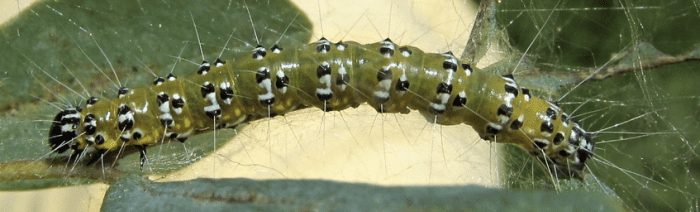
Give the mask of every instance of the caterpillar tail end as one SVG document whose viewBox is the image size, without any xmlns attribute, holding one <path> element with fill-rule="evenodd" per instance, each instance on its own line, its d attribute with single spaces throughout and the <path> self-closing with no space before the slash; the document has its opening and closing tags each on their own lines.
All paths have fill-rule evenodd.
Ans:
<svg viewBox="0 0 700 212">
<path fill-rule="evenodd" d="M 80 116 L 81 107 L 75 108 L 69 108 L 62 111 L 56 115 L 52 124 L 50 128 L 49 135 L 49 143 L 51 147 L 53 152 L 58 153 L 62 153 L 69 149 L 74 140 L 78 137 L 77 132 L 78 125 L 80 124 Z"/>
</svg>

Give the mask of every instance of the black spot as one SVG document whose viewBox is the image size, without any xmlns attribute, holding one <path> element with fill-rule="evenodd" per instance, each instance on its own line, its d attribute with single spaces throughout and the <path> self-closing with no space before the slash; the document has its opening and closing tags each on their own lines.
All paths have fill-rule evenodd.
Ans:
<svg viewBox="0 0 700 212">
<path fill-rule="evenodd" d="M 592 156 L 592 153 L 587 150 L 583 149 L 578 149 L 577 152 L 577 156 L 580 162 L 581 163 L 585 163 L 586 160 Z"/>
<path fill-rule="evenodd" d="M 329 52 L 331 47 L 330 46 L 328 43 L 328 40 L 324 38 L 322 38 L 317 42 L 318 44 L 316 48 L 316 51 L 320 53 L 325 52 Z"/>
<path fill-rule="evenodd" d="M 504 87 L 506 92 L 511 94 L 515 97 L 519 96 L 518 95 L 518 90 L 517 88 L 512 86 L 508 84 L 504 84 L 506 85 Z"/>
<path fill-rule="evenodd" d="M 408 53 L 409 56 L 412 55 L 412 51 L 410 50 L 406 47 L 402 47 L 398 49 L 403 53 L 401 54 L 405 53 Z"/>
<path fill-rule="evenodd" d="M 170 101 L 170 100 L 169 96 L 165 93 L 162 93 L 157 95 L 157 101 L 159 106 L 166 102 Z"/>
<path fill-rule="evenodd" d="M 318 99 L 322 101 L 326 101 L 330 100 L 333 96 L 333 94 L 331 93 L 327 94 L 323 94 L 317 93 L 317 95 Z"/>
<path fill-rule="evenodd" d="M 336 85 L 347 85 L 349 83 L 350 79 L 350 78 L 349 74 L 345 73 L 346 74 L 339 74 L 337 79 L 336 80 Z"/>
<path fill-rule="evenodd" d="M 377 75 L 377 81 L 380 82 L 384 80 L 392 80 L 393 78 L 393 74 L 391 69 L 390 68 L 388 69 L 380 68 Z"/>
<path fill-rule="evenodd" d="M 551 108 L 547 108 L 546 111 L 546 116 L 553 120 L 556 120 L 557 118 L 556 113 L 557 115 L 556 111 Z"/>
<path fill-rule="evenodd" d="M 205 60 L 204 60 L 200 66 L 199 70 L 197 72 L 198 74 L 203 75 L 207 73 L 211 68 L 210 64 Z"/>
<path fill-rule="evenodd" d="M 215 109 L 217 110 L 209 111 L 205 111 L 205 113 L 209 118 L 214 119 L 222 113 L 221 109 Z"/>
<path fill-rule="evenodd" d="M 275 83 L 276 88 L 281 89 L 285 87 L 289 84 L 289 79 L 286 75 L 282 77 L 277 77 L 277 79 Z"/>
<path fill-rule="evenodd" d="M 177 79 L 177 77 L 171 73 L 172 74 L 170 74 L 165 78 L 171 81 Z"/>
<path fill-rule="evenodd" d="M 86 135 L 93 135 L 96 131 L 96 126 L 89 124 L 89 123 L 95 120 L 95 116 L 92 114 L 88 114 L 84 119 L 84 123 L 88 123 L 88 125 L 85 126 L 84 129 Z"/>
<path fill-rule="evenodd" d="M 267 68 L 259 70 L 256 74 L 256 81 L 259 85 L 263 80 L 267 79 L 270 79 L 270 74 Z"/>
<path fill-rule="evenodd" d="M 216 68 L 217 67 L 222 66 L 227 62 L 225 61 L 224 61 L 219 58 L 218 57 L 214 64 Z"/>
<path fill-rule="evenodd" d="M 131 111 L 130 107 L 129 107 L 125 105 L 120 105 L 118 109 L 118 115 L 124 115 Z"/>
<path fill-rule="evenodd" d="M 125 87 L 121 87 L 118 92 L 118 94 L 120 97 L 127 94 L 129 90 L 129 89 Z"/>
<path fill-rule="evenodd" d="M 270 50 L 273 52 L 277 51 L 280 52 L 284 49 L 279 46 L 280 45 L 275 44 Z"/>
<path fill-rule="evenodd" d="M 524 95 L 529 96 L 530 96 L 530 92 L 529 89 L 522 87 L 521 86 L 521 90 Z"/>
<path fill-rule="evenodd" d="M 188 141 L 188 137 L 184 137 L 180 138 L 176 138 L 176 140 L 182 143 L 184 143 L 187 139 Z"/>
<path fill-rule="evenodd" d="M 564 139 L 564 134 L 560 133 L 557 133 L 553 139 L 553 144 L 557 145 L 561 143 Z"/>
<path fill-rule="evenodd" d="M 492 135 L 496 135 L 496 134 L 500 133 L 501 130 L 493 127 L 489 125 L 487 125 L 486 128 L 486 132 Z"/>
<path fill-rule="evenodd" d="M 517 120 L 515 120 L 511 123 L 510 128 L 512 130 L 518 130 L 523 126 L 523 122 L 520 122 L 522 121 L 515 119 Z"/>
<path fill-rule="evenodd" d="M 563 122 L 568 122 L 569 120 L 569 118 L 567 114 L 563 113 L 562 113 L 561 117 Z"/>
<path fill-rule="evenodd" d="M 266 55 L 266 51 L 264 47 L 260 45 L 258 45 L 253 51 L 252 58 L 256 59 L 260 58 L 264 58 Z"/>
<path fill-rule="evenodd" d="M 450 71 L 456 72 L 457 70 L 457 64 L 454 63 L 449 60 L 445 60 L 443 63 L 443 68 L 447 70 L 452 70 Z"/>
<path fill-rule="evenodd" d="M 559 155 L 565 158 L 568 158 L 571 154 L 565 150 L 560 150 L 559 152 L 558 150 L 558 155 Z"/>
<path fill-rule="evenodd" d="M 95 138 L 95 144 L 100 145 L 104 143 L 105 143 L 106 140 L 105 140 L 104 136 L 100 135 L 97 135 Z"/>
<path fill-rule="evenodd" d="M 392 46 L 392 47 L 390 47 L 384 46 L 380 47 L 380 53 L 383 55 L 393 56 L 394 52 L 394 48 L 392 48 L 394 45 L 392 41 L 388 38 L 383 41 L 391 43 L 387 45 Z"/>
<path fill-rule="evenodd" d="M 462 63 L 461 65 L 464 70 L 468 70 L 471 71 L 472 69 L 470 65 L 471 64 L 466 63 Z"/>
<path fill-rule="evenodd" d="M 396 85 L 395 88 L 396 90 L 401 91 L 407 91 L 409 89 L 410 85 L 409 81 L 406 80 L 406 81 L 399 80 Z"/>
<path fill-rule="evenodd" d="M 134 120 L 132 119 L 127 119 L 123 121 L 118 123 L 118 129 L 122 131 L 124 131 L 132 129 L 134 124 Z M 129 107 L 125 105 L 121 105 L 118 110 L 118 115 L 120 116 L 125 115 L 131 111 L 130 107 Z"/>
<path fill-rule="evenodd" d="M 332 70 L 330 66 L 326 64 L 322 64 L 318 66 L 317 71 L 317 78 L 320 78 L 326 75 L 330 75 Z"/>
<path fill-rule="evenodd" d="M 124 131 L 132 129 L 134 124 L 134 121 L 130 119 L 123 121 L 118 124 L 118 128 L 119 130 Z"/>
<path fill-rule="evenodd" d="M 207 95 L 211 93 L 215 92 L 215 86 L 212 84 L 208 82 L 206 82 L 201 88 L 201 93 L 203 98 L 206 98 Z"/>
<path fill-rule="evenodd" d="M 542 121 L 541 128 L 541 132 L 547 132 L 552 133 L 554 129 L 554 125 L 550 122 L 548 121 L 544 121 L 543 123 Z"/>
<path fill-rule="evenodd" d="M 269 99 L 260 99 L 260 103 L 264 106 L 267 106 L 273 104 L 275 102 L 275 98 L 273 97 Z"/>
<path fill-rule="evenodd" d="M 159 85 L 165 82 L 165 78 L 159 77 L 157 77 L 153 82 L 154 85 Z"/>
<path fill-rule="evenodd" d="M 169 119 L 165 119 L 161 118 L 160 121 L 163 126 L 168 126 L 169 129 L 170 127 L 174 121 L 175 120 Z"/>
<path fill-rule="evenodd" d="M 454 100 L 452 105 L 457 107 L 461 107 L 466 105 L 467 101 L 467 99 L 460 96 L 457 96 Z"/>
<path fill-rule="evenodd" d="M 184 99 L 180 98 L 176 98 L 178 99 L 173 99 L 172 104 L 173 107 L 176 108 L 180 108 L 184 107 L 185 103 Z"/>
<path fill-rule="evenodd" d="M 176 133 L 172 133 L 168 136 L 170 139 L 174 139 L 178 137 L 180 135 Z"/>
<path fill-rule="evenodd" d="M 233 97 L 234 95 L 233 89 L 230 86 L 225 88 L 221 87 L 220 88 L 220 95 L 219 95 L 221 99 L 229 99 Z"/>
<path fill-rule="evenodd" d="M 90 97 L 87 101 L 87 105 L 93 105 L 97 103 L 99 99 L 95 97 Z"/>
<path fill-rule="evenodd" d="M 446 82 L 442 82 L 438 85 L 437 90 L 437 94 L 443 93 L 450 94 L 451 94 L 452 90 L 452 85 L 450 84 L 444 83 Z"/>
<path fill-rule="evenodd" d="M 504 104 L 503 104 L 498 108 L 497 113 L 498 117 L 499 116 L 503 115 L 507 117 L 511 117 L 511 116 L 513 112 L 513 108 L 508 106 Z"/>
</svg>

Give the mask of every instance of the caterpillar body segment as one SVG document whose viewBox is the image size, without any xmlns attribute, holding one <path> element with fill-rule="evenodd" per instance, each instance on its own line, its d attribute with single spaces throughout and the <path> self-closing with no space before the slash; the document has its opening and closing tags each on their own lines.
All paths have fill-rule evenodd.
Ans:
<svg viewBox="0 0 700 212">
<path fill-rule="evenodd" d="M 555 104 L 530 94 L 528 89 L 519 87 L 511 75 L 500 76 L 482 71 L 460 61 L 450 53 L 426 53 L 416 47 L 398 46 L 388 39 L 380 42 L 364 45 L 354 42 L 331 43 L 324 38 L 298 49 L 284 49 L 276 45 L 269 49 L 257 46 L 250 56 L 224 62 L 219 60 L 212 65 L 205 61 L 196 73 L 178 78 L 171 75 L 154 81 L 154 85 L 121 90 L 118 98 L 89 101 L 84 110 L 67 109 L 58 114 L 51 128 L 49 141 L 53 150 L 60 153 L 70 148 L 77 153 L 92 148 L 100 152 L 116 151 L 127 146 L 140 147 L 145 158 L 145 147 L 158 144 L 165 140 L 175 139 L 184 142 L 189 136 L 219 128 L 230 128 L 247 121 L 279 115 L 304 107 L 313 106 L 326 111 L 341 110 L 367 103 L 381 113 L 406 113 L 410 110 L 418 110 L 429 122 L 446 125 L 465 124 L 472 126 L 485 140 L 518 145 L 564 176 L 580 173 L 593 150 L 591 135 L 574 122 Z"/>
</svg>

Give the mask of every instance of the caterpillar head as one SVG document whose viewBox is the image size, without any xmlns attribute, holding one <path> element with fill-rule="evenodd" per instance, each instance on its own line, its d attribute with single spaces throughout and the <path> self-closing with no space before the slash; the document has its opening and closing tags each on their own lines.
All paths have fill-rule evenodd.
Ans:
<svg viewBox="0 0 700 212">
<path fill-rule="evenodd" d="M 529 151 L 531 155 L 536 156 L 543 164 L 547 166 L 551 173 L 557 177 L 582 179 L 584 174 L 585 163 L 589 158 L 593 156 L 594 145 L 595 143 L 592 138 L 592 133 L 587 132 L 580 127 L 577 123 L 573 123 L 574 125 L 570 133 L 567 145 L 558 150 L 553 149 L 545 150 L 538 148 Z M 534 143 L 536 147 L 541 144 L 540 142 L 536 141 Z M 555 139 L 561 139 L 555 135 Z"/>
<path fill-rule="evenodd" d="M 58 153 L 62 153 L 69 149 L 74 140 L 78 137 L 77 132 L 78 127 L 81 118 L 80 111 L 83 110 L 79 107 L 75 108 L 69 108 L 62 111 L 57 114 L 50 128 L 49 135 L 49 143 L 53 151 Z"/>
</svg>

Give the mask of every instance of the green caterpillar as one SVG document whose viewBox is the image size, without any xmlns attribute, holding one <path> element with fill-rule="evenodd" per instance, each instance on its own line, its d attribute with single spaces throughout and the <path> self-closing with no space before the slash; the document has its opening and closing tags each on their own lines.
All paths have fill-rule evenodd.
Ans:
<svg viewBox="0 0 700 212">
<path fill-rule="evenodd" d="M 450 53 L 426 53 L 413 46 L 398 46 L 388 39 L 380 42 L 364 45 L 354 42 L 332 43 L 323 38 L 299 49 L 284 49 L 276 45 L 268 50 L 259 45 L 254 49 L 251 56 L 227 61 L 218 60 L 212 65 L 205 60 L 197 72 L 178 78 L 172 75 L 157 78 L 152 85 L 130 89 L 122 86 L 116 99 L 88 98 L 85 108 L 68 108 L 56 115 L 49 134 L 49 143 L 54 151 L 60 153 L 73 149 L 73 157 L 78 158 L 86 150 L 95 150 L 102 155 L 131 145 L 141 151 L 141 166 L 146 161 L 146 147 L 171 139 L 183 142 L 191 136 L 218 128 L 233 128 L 242 123 L 283 114 L 301 108 L 312 106 L 328 111 L 341 110 L 367 103 L 381 113 L 406 113 L 410 110 L 418 110 L 429 122 L 446 125 L 465 124 L 472 126 L 484 140 L 513 144 L 521 147 L 565 177 L 582 172 L 586 159 L 592 157 L 594 144 L 591 134 L 585 131 L 555 104 L 531 95 L 527 89 L 517 85 L 512 75 L 499 76 L 479 70 L 459 61 Z M 100 157 L 93 157 L 91 162 L 97 161 Z"/>
</svg>

